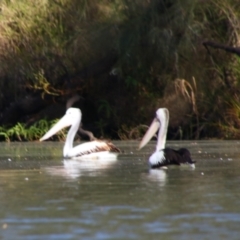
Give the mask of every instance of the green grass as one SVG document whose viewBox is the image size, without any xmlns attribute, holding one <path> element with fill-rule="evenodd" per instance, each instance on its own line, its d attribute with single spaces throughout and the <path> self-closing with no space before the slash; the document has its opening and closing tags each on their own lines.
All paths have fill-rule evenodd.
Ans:
<svg viewBox="0 0 240 240">
<path fill-rule="evenodd" d="M 236 80 L 232 86 L 237 89 L 240 81 L 239 60 L 231 54 L 221 50 L 205 49 L 202 44 L 205 39 L 236 47 L 240 41 L 240 6 L 238 0 L 211 0 L 207 1 L 195 0 L 170 1 L 156 0 L 115 0 L 111 1 L 105 0 L 10 0 L 1 0 L 0 5 L 0 88 L 4 90 L 0 99 L 0 110 L 8 105 L 9 99 L 14 102 L 23 97 L 28 93 L 26 89 L 31 93 L 40 92 L 43 98 L 47 95 L 60 98 L 76 92 L 84 96 L 88 96 L 88 100 L 94 103 L 94 108 L 101 119 L 98 119 L 98 127 L 102 135 L 108 125 L 117 126 L 113 131 L 118 132 L 122 126 L 139 126 L 147 124 L 148 115 L 152 114 L 163 101 L 167 86 L 174 84 L 175 79 L 184 79 L 192 85 L 192 77 L 195 76 L 197 89 L 191 120 L 182 127 L 184 133 L 189 131 L 189 138 L 194 138 L 194 128 L 204 129 L 204 135 L 216 135 L 218 128 L 232 130 L 230 118 L 224 118 L 221 113 L 231 111 L 236 113 L 229 115 L 233 118 L 238 118 L 238 109 L 233 105 L 229 107 L 230 100 L 239 101 L 233 92 L 229 92 L 223 74 L 226 69 L 231 70 Z M 7 141 L 17 140 L 21 141 L 30 140 L 36 140 L 45 132 L 37 124 L 29 127 L 19 123 L 9 129 L 1 126 L 0 137 Z M 104 64 L 103 59 L 112 54 L 116 57 L 116 61 L 109 65 L 103 72 L 99 71 L 95 76 L 89 75 Z M 115 91 L 110 87 L 109 74 L 114 69 L 118 69 L 114 85 L 119 86 Z M 88 73 L 84 75 L 81 70 L 91 67 Z"/>
<path fill-rule="evenodd" d="M 39 140 L 55 123 L 59 120 L 57 119 L 50 122 L 49 122 L 45 120 L 41 120 L 37 122 L 29 127 L 22 123 L 18 123 L 14 126 L 10 128 L 2 127 L 0 127 L 0 138 L 8 142 L 13 141 L 34 141 Z M 66 134 L 66 130 L 63 130 L 59 132 L 52 138 L 54 139 L 61 140 L 65 138 Z"/>
</svg>

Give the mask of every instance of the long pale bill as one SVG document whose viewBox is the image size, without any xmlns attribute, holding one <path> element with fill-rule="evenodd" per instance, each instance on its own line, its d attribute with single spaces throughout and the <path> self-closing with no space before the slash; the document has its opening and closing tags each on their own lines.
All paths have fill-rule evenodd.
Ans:
<svg viewBox="0 0 240 240">
<path fill-rule="evenodd" d="M 154 119 L 150 126 L 148 130 L 145 134 L 139 145 L 139 149 L 140 149 L 146 145 L 157 131 L 159 129 L 160 125 L 159 120 L 158 122 L 157 118 L 154 118 Z"/>
<path fill-rule="evenodd" d="M 38 141 L 43 141 L 49 138 L 62 129 L 69 126 L 70 125 L 72 124 L 70 122 L 69 124 L 68 118 L 65 116 L 67 115 L 63 116 L 49 131 Z"/>
</svg>

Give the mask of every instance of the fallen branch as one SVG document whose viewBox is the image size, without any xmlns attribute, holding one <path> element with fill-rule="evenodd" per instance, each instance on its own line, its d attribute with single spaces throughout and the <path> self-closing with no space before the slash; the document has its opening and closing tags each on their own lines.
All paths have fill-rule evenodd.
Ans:
<svg viewBox="0 0 240 240">
<path fill-rule="evenodd" d="M 207 46 L 208 47 L 209 46 L 217 49 L 221 49 L 226 51 L 227 52 L 233 53 L 238 55 L 239 57 L 240 55 L 240 47 L 233 47 L 222 44 L 217 43 L 209 41 L 205 41 L 207 42 L 203 42 L 203 44 L 207 49 L 208 50 Z"/>
</svg>

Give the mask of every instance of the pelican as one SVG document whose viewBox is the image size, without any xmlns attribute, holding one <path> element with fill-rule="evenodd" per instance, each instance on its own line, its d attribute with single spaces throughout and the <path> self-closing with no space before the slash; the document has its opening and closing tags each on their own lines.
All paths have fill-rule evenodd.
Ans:
<svg viewBox="0 0 240 240">
<path fill-rule="evenodd" d="M 156 151 L 150 156 L 149 160 L 149 164 L 151 168 L 162 168 L 167 166 L 168 165 L 180 165 L 185 163 L 190 164 L 192 168 L 195 168 L 195 161 L 192 161 L 191 156 L 191 155 L 188 149 L 184 148 L 178 149 L 180 150 L 176 150 L 169 148 L 165 148 L 167 131 L 169 119 L 169 112 L 167 108 L 159 108 L 156 112 L 156 116 L 153 121 L 151 125 L 146 133 L 143 138 L 139 145 L 139 149 L 140 149 L 146 145 L 152 137 L 157 131 L 159 129 L 157 142 L 156 147 Z"/>
<path fill-rule="evenodd" d="M 83 159 L 90 158 L 97 159 L 101 158 L 101 159 L 105 158 L 110 159 L 117 159 L 117 156 L 121 151 L 115 146 L 112 143 L 99 140 L 90 141 L 90 142 L 83 143 L 74 147 L 73 148 L 73 143 L 75 135 L 78 131 L 82 116 L 81 110 L 77 108 L 70 107 L 66 112 L 64 116 L 39 140 L 43 141 L 49 138 L 56 133 L 62 129 L 66 127 L 71 126 L 70 130 L 68 132 L 65 144 L 63 150 L 63 158 L 74 158 Z"/>
</svg>

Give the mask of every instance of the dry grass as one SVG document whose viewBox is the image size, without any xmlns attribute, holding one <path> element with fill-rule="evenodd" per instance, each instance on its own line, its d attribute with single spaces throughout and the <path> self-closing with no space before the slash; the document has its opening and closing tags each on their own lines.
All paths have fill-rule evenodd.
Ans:
<svg viewBox="0 0 240 240">
<path fill-rule="evenodd" d="M 169 84 L 168 85 L 165 90 L 163 98 L 158 100 L 156 106 L 156 108 L 161 107 L 165 107 L 169 109 L 170 115 L 170 121 L 169 123 L 171 127 L 177 128 L 177 127 L 186 125 L 193 114 L 197 114 L 197 108 L 195 96 L 195 91 L 196 87 L 195 84 L 195 80 L 193 80 L 193 88 L 192 86 L 189 82 L 183 79 L 176 79 L 176 80 Z"/>
<path fill-rule="evenodd" d="M 221 94 L 228 91 L 223 80 L 223 69 L 233 67 L 233 61 L 235 69 L 239 69 L 239 64 L 221 51 L 208 52 L 203 48 L 201 43 L 206 38 L 234 46 L 240 44 L 240 25 L 239 18 L 240 6 L 237 0 L 212 0 L 208 1 L 190 0 L 175 1 L 166 6 L 164 1 L 154 0 L 150 1 L 126 0 L 58 0 L 54 1 L 46 0 L 1 0 L 0 31 L 0 87 L 6 89 L 0 99 L 0 106 L 6 105 L 10 98 L 14 101 L 26 94 L 25 89 L 31 92 L 39 91 L 45 94 L 61 96 L 72 91 L 76 92 L 81 95 L 94 96 L 95 109 L 99 109 L 101 105 L 100 99 L 107 99 L 112 107 L 111 102 L 120 102 L 122 98 L 128 99 L 123 103 L 132 102 L 131 107 L 127 104 L 116 103 L 117 107 L 108 114 L 102 114 L 99 124 L 109 121 L 116 121 L 112 125 L 123 126 L 119 134 L 120 138 L 137 138 L 141 133 L 141 124 L 149 118 L 141 115 L 152 113 L 159 107 L 167 107 L 170 112 L 170 126 L 176 128 L 194 124 L 197 129 L 204 127 L 208 135 L 207 122 L 210 121 L 217 129 L 219 125 L 229 127 L 230 131 L 233 118 L 235 129 L 239 126 L 238 108 L 233 104 L 229 107 L 226 103 L 226 99 L 233 98 L 233 94 Z M 99 61 L 113 51 L 116 55 L 117 61 L 103 73 L 93 78 L 79 74 L 84 69 Z M 119 70 L 111 83 L 107 82 L 113 67 Z M 112 94 L 112 82 L 125 91 L 123 96 L 121 91 L 117 91 Z M 233 87 L 237 87 L 240 77 L 235 70 L 235 79 Z M 221 114 L 228 111 L 232 112 L 224 118 Z M 129 108 L 137 112 L 129 116 Z M 120 112 L 122 116 L 118 116 L 115 112 Z M 190 80 L 191 76 L 197 77 Z M 127 125 L 133 128 L 123 127 Z"/>
<path fill-rule="evenodd" d="M 125 125 L 123 125 L 122 124 L 121 129 L 118 130 L 118 135 L 121 140 L 140 140 L 144 134 L 147 130 L 149 126 L 141 124 L 135 127 L 129 127 Z"/>
</svg>

